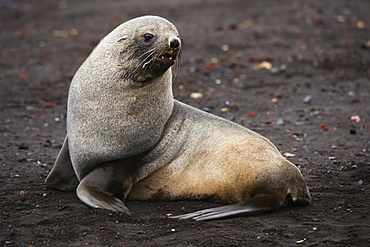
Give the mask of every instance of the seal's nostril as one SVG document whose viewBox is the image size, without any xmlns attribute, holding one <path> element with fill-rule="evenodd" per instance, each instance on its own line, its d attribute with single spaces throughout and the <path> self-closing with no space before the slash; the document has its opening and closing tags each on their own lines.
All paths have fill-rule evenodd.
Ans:
<svg viewBox="0 0 370 247">
<path fill-rule="evenodd" d="M 180 43 L 178 39 L 172 39 L 170 42 L 170 47 L 173 49 L 178 48 L 180 45 Z"/>
</svg>

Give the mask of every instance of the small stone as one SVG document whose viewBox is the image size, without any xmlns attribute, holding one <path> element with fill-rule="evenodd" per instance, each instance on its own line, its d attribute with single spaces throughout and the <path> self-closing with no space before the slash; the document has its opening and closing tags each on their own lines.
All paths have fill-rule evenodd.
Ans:
<svg viewBox="0 0 370 247">
<path fill-rule="evenodd" d="M 29 145 L 25 143 L 23 143 L 17 148 L 20 149 L 29 149 Z"/>
<path fill-rule="evenodd" d="M 284 125 L 284 120 L 280 118 L 276 121 L 277 126 L 278 125 Z"/>
<path fill-rule="evenodd" d="M 287 152 L 282 155 L 285 157 L 295 157 L 295 154 L 289 153 Z"/>
<path fill-rule="evenodd" d="M 52 144 L 51 141 L 47 140 L 43 143 L 44 148 L 45 147 L 49 147 L 53 145 Z"/>
<path fill-rule="evenodd" d="M 203 94 L 198 92 L 193 92 L 195 93 L 191 93 L 190 97 L 193 99 L 199 99 L 203 97 Z"/>
<path fill-rule="evenodd" d="M 43 107 L 46 108 L 54 108 L 55 107 L 55 103 L 49 102 L 44 102 L 44 103 Z"/>
<path fill-rule="evenodd" d="M 216 79 L 215 82 L 215 84 L 219 85 L 222 84 L 222 80 L 220 79 Z"/>
<path fill-rule="evenodd" d="M 304 238 L 295 242 L 298 244 L 300 244 L 306 241 L 308 239 Z"/>
<path fill-rule="evenodd" d="M 215 58 L 215 57 L 211 59 L 211 63 L 215 64 L 218 63 L 219 60 L 217 59 L 219 58 Z"/>
<path fill-rule="evenodd" d="M 283 64 L 278 67 L 274 67 L 269 70 L 271 73 L 277 73 L 283 71 L 285 71 L 287 67 L 286 64 Z"/>
<path fill-rule="evenodd" d="M 257 114 L 254 112 L 249 112 L 248 115 L 248 117 L 256 117 Z"/>
<path fill-rule="evenodd" d="M 276 67 L 274 67 L 270 69 L 271 74 L 272 73 L 276 73 L 279 72 L 279 69 Z"/>
<path fill-rule="evenodd" d="M 254 71 L 255 70 L 260 70 L 265 69 L 270 70 L 272 68 L 272 64 L 266 61 L 264 61 L 261 63 L 253 66 Z"/>
<path fill-rule="evenodd" d="M 337 19 L 337 21 L 342 23 L 345 22 L 345 17 L 341 15 L 338 15 L 336 19 Z"/>
<path fill-rule="evenodd" d="M 358 185 L 363 185 L 364 182 L 362 181 L 364 180 L 360 180 L 355 183 Z"/>
<path fill-rule="evenodd" d="M 361 118 L 357 115 L 353 115 L 352 117 L 351 115 L 351 120 L 357 123 L 361 121 Z"/>
<path fill-rule="evenodd" d="M 229 50 L 229 45 L 222 45 L 221 48 L 221 50 L 226 52 L 227 51 Z"/>
<path fill-rule="evenodd" d="M 336 93 L 338 92 L 338 89 L 335 87 L 327 87 L 325 88 L 321 88 L 322 93 L 323 92 L 327 92 Z"/>
<path fill-rule="evenodd" d="M 356 24 L 357 28 L 362 29 L 366 27 L 365 23 L 362 21 L 358 21 Z"/>
<path fill-rule="evenodd" d="M 306 104 L 310 104 L 312 99 L 312 96 L 310 95 L 308 95 L 303 98 L 303 102 Z"/>
</svg>

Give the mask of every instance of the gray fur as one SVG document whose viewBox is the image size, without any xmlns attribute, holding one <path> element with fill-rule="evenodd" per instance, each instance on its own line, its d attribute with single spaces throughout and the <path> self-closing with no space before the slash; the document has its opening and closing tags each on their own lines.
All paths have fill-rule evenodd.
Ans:
<svg viewBox="0 0 370 247">
<path fill-rule="evenodd" d="M 67 129 L 70 153 L 77 176 L 80 180 L 97 165 L 107 161 L 121 159 L 139 154 L 153 146 L 158 142 L 164 127 L 172 111 L 173 103 L 171 70 L 167 68 L 163 74 L 144 84 L 124 75 L 129 71 L 137 69 L 138 61 L 135 54 L 142 44 L 136 39 L 149 30 L 156 34 L 157 39 L 155 45 L 167 43 L 163 39 L 179 36 L 176 29 L 170 22 L 158 17 L 147 16 L 128 21 L 118 27 L 103 39 L 83 64 L 77 72 L 72 82 L 69 93 L 67 119 Z M 127 35 L 125 40 L 117 41 L 120 37 Z M 162 49 L 160 46 L 155 49 Z"/>
</svg>

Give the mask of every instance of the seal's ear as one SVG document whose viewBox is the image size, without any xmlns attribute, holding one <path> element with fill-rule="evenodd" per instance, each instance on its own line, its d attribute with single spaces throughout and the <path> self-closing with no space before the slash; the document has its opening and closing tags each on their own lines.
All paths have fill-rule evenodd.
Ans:
<svg viewBox="0 0 370 247">
<path fill-rule="evenodd" d="M 120 42 L 127 39 L 127 35 L 125 35 L 121 37 L 116 41 L 119 42 Z"/>
</svg>

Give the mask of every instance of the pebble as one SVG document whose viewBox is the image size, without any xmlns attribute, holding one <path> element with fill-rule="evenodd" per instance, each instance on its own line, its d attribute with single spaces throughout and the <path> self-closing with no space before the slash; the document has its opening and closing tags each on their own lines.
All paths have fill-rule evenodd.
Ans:
<svg viewBox="0 0 370 247">
<path fill-rule="evenodd" d="M 253 66 L 254 71 L 255 70 L 260 70 L 265 69 L 269 70 L 272 69 L 272 64 L 266 61 L 265 61 L 261 63 Z"/>
<path fill-rule="evenodd" d="M 342 15 L 338 15 L 336 19 L 337 19 L 337 21 L 342 23 L 345 22 L 345 17 Z"/>
<path fill-rule="evenodd" d="M 220 79 L 216 79 L 215 82 L 215 84 L 219 85 L 222 84 L 222 80 Z"/>
<path fill-rule="evenodd" d="M 285 71 L 287 67 L 285 64 L 283 64 L 278 67 L 274 67 L 269 70 L 271 73 L 277 73 L 283 71 Z"/>
<path fill-rule="evenodd" d="M 279 125 L 284 125 L 284 120 L 280 118 L 278 120 L 277 118 L 276 124 Z"/>
<path fill-rule="evenodd" d="M 270 69 L 271 74 L 272 73 L 276 73 L 279 72 L 279 69 L 276 67 L 274 67 Z"/>
<path fill-rule="evenodd" d="M 317 110 L 312 112 L 311 111 L 310 116 L 317 116 L 321 114 L 321 112 Z"/>
<path fill-rule="evenodd" d="M 20 149 L 29 149 L 29 145 L 25 143 L 24 143 L 20 144 L 21 145 L 17 148 Z"/>
<path fill-rule="evenodd" d="M 229 50 L 229 45 L 222 45 L 221 48 L 221 50 L 226 52 L 227 51 Z"/>
<path fill-rule="evenodd" d="M 324 92 L 330 92 L 334 93 L 338 92 L 338 89 L 335 87 L 327 87 L 325 88 L 321 88 L 321 91 Z"/>
<path fill-rule="evenodd" d="M 45 147 L 50 147 L 52 145 L 51 141 L 47 140 L 43 143 L 44 148 Z"/>
<path fill-rule="evenodd" d="M 303 102 L 306 104 L 310 104 L 312 99 L 312 96 L 310 95 L 308 95 L 303 98 Z"/>
<path fill-rule="evenodd" d="M 199 99 L 203 97 L 203 94 L 198 92 L 193 92 L 195 93 L 191 93 L 190 97 L 193 99 Z"/>
<path fill-rule="evenodd" d="M 357 115 L 353 115 L 352 117 L 351 115 L 351 120 L 357 123 L 361 121 L 361 118 Z"/>
<path fill-rule="evenodd" d="M 364 182 L 362 181 L 364 180 L 360 180 L 355 183 L 358 185 L 363 185 Z"/>
</svg>

